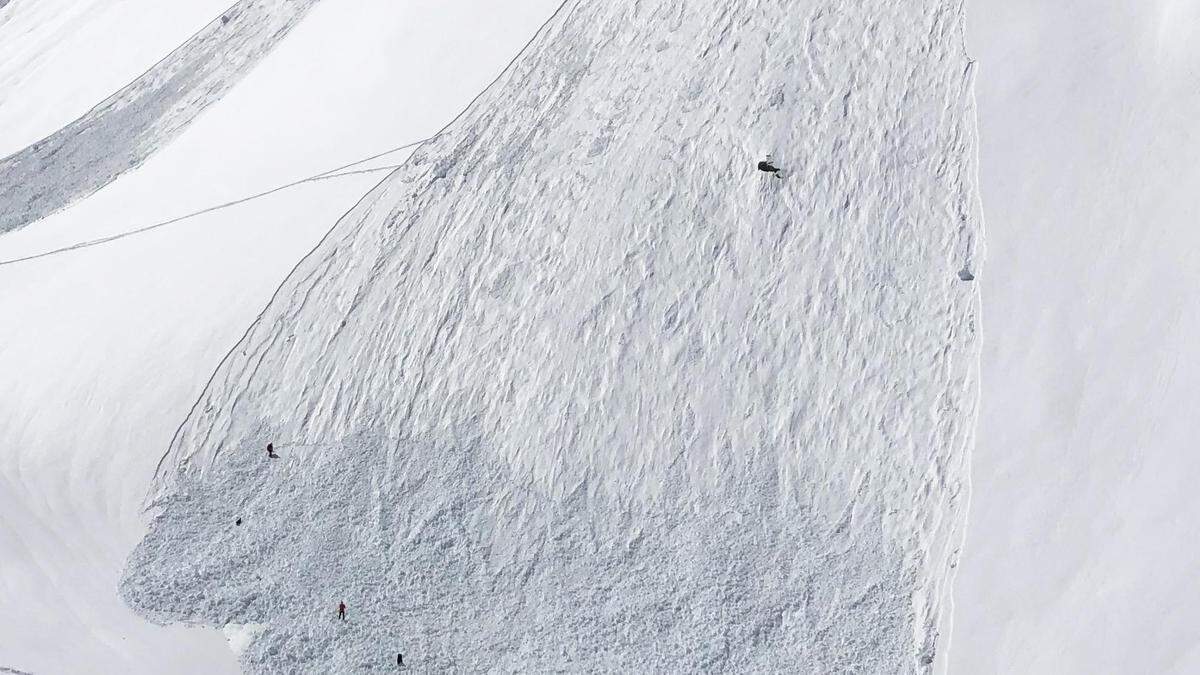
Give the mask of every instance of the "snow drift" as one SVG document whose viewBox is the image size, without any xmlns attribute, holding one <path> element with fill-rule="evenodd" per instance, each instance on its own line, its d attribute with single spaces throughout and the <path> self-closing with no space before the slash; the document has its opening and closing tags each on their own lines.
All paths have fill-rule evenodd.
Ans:
<svg viewBox="0 0 1200 675">
<path fill-rule="evenodd" d="M 337 671 L 386 667 L 398 651 L 429 668 L 838 670 L 915 671 L 929 668 L 945 640 L 938 633 L 961 533 L 977 376 L 976 289 L 956 272 L 974 266 L 979 224 L 974 187 L 974 122 L 959 2 L 693 4 L 688 2 L 566 3 L 513 67 L 455 123 L 363 199 L 284 283 L 265 312 L 217 371 L 160 464 L 150 533 L 133 554 L 121 592 L 131 605 L 154 620 L 265 625 L 240 656 L 247 668 Z M 753 168 L 767 152 L 786 170 L 782 180 Z M 333 619 L 339 599 L 351 608 L 347 623 Z M 266 460 L 267 441 L 280 448 L 281 459 Z"/>
</svg>

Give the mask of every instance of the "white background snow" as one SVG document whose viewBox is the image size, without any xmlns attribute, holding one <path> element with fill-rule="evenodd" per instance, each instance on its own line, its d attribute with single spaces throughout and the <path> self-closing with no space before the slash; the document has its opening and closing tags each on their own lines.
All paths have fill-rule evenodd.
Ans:
<svg viewBox="0 0 1200 675">
<path fill-rule="evenodd" d="M 951 672 L 1195 672 L 1200 667 L 1196 637 L 1197 503 L 1191 421 L 1199 403 L 1191 338 L 1196 332 L 1196 248 L 1198 8 L 1186 0 L 1123 0 L 1107 3 L 969 0 L 967 51 L 981 62 L 976 78 L 988 257 L 980 283 L 984 313 L 982 390 L 966 548 L 955 581 Z M 370 175 L 313 184 L 140 237 L 0 270 L 0 665 L 34 671 L 217 672 L 234 668 L 233 657 L 215 632 L 151 628 L 114 597 L 126 553 L 145 531 L 140 502 L 157 458 L 225 350 L 236 340 L 301 254 L 376 180 Z M 491 3 L 373 3 L 359 14 L 348 0 L 327 0 L 220 104 L 145 165 L 79 205 L 22 234 L 0 237 L 0 260 L 151 222 L 335 166 L 435 131 L 485 84 L 553 8 L 550 3 L 514 3 L 497 13 Z M 11 152 L 73 119 L 159 58 L 220 11 L 222 5 L 195 1 L 164 11 L 154 2 L 14 2 L 0 9 L 0 154 Z"/>
</svg>

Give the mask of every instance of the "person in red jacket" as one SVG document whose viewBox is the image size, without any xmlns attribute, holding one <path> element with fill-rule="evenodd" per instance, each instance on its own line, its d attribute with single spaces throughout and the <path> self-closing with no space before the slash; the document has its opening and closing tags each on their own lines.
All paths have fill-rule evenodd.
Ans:
<svg viewBox="0 0 1200 675">
<path fill-rule="evenodd" d="M 344 621 L 346 612 L 346 606 L 343 602 L 339 602 L 338 609 L 338 618 Z"/>
</svg>

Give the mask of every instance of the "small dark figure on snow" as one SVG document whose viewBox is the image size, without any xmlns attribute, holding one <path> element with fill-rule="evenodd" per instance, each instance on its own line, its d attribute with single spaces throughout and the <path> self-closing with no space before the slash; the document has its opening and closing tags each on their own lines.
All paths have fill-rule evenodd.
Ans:
<svg viewBox="0 0 1200 675">
<path fill-rule="evenodd" d="M 346 608 L 344 602 L 339 602 L 338 609 L 338 618 L 344 621 L 345 620 Z"/>
<path fill-rule="evenodd" d="M 397 656 L 397 665 L 401 667 L 403 667 L 404 666 L 402 653 L 398 653 Z"/>
<path fill-rule="evenodd" d="M 239 526 L 243 523 L 242 518 L 241 519 L 240 517 L 236 519 L 235 523 L 238 527 Z"/>
<path fill-rule="evenodd" d="M 772 160 L 768 157 L 767 159 L 760 161 L 757 165 L 758 170 L 765 172 L 775 174 L 777 178 L 779 176 L 780 169 L 773 164 Z"/>
<path fill-rule="evenodd" d="M 272 443 L 267 443 L 267 452 L 268 458 L 278 458 L 278 455 L 274 451 Z"/>
</svg>

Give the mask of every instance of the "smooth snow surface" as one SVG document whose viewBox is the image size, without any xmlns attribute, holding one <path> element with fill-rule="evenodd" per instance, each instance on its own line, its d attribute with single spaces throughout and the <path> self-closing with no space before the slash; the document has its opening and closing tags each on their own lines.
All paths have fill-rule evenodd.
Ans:
<svg viewBox="0 0 1200 675">
<path fill-rule="evenodd" d="M 0 267 L 0 545 L 0 665 L 35 672 L 222 673 L 237 669 L 224 637 L 217 631 L 154 627 L 130 612 L 117 597 L 118 577 L 128 554 L 145 530 L 144 501 L 156 463 L 210 375 L 302 255 L 387 172 L 318 181 L 104 245 Z M 0 259 L 10 259 L 129 230 L 331 169 L 436 132 L 490 82 L 557 5 L 553 1 L 529 2 L 498 17 L 485 11 L 491 2 L 399 3 L 388 0 L 324 0 L 235 86 L 146 162 L 84 200 L 18 231 L 0 236 Z M 18 1 L 3 10 L 15 11 L 30 3 Z M 380 159 L 402 162 L 405 152 Z"/>
<path fill-rule="evenodd" d="M 511 70 L 457 122 L 357 205 L 293 274 L 209 383 L 161 464 L 150 533 L 132 556 L 122 592 L 131 605 L 155 620 L 267 625 L 240 656 L 248 670 L 332 672 L 392 668 L 395 652 L 430 670 L 728 670 L 910 672 L 931 669 L 963 520 L 966 460 L 976 407 L 976 288 L 956 275 L 974 260 L 979 224 L 974 191 L 974 120 L 959 3 L 663 2 L 567 3 Z M 783 179 L 754 170 L 767 152 L 786 170 Z M 338 600 L 350 607 L 347 622 L 333 616 Z M 281 458 L 267 460 L 265 442 L 275 441 Z"/>
<path fill-rule="evenodd" d="M 1194 341 L 1200 332 L 1200 197 L 1200 49 L 1200 4 L 1187 0 L 1120 0 L 1102 3 L 1067 3 L 1038 0 L 970 0 L 970 52 L 980 60 L 981 184 L 988 229 L 988 267 L 980 279 L 985 309 L 981 407 L 967 542 L 955 592 L 955 626 L 951 665 L 954 673 L 1200 673 L 1200 537 L 1200 457 L 1195 448 L 1200 372 Z"/>
</svg>

